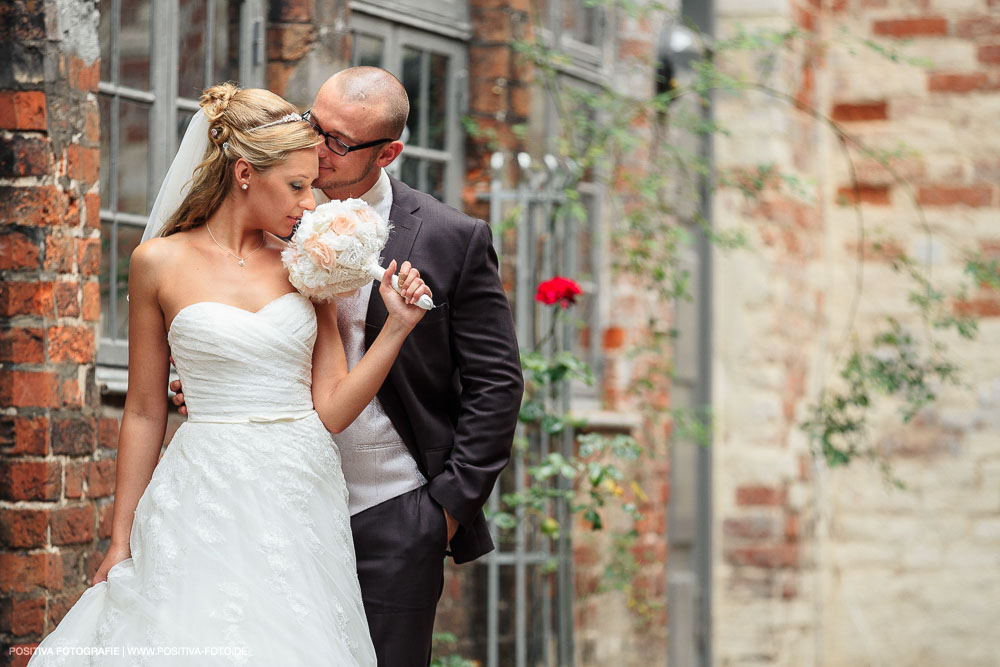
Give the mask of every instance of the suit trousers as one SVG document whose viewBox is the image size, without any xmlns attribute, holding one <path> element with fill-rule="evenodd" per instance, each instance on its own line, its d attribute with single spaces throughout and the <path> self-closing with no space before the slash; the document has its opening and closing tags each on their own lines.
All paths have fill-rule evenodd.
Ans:
<svg viewBox="0 0 1000 667">
<path fill-rule="evenodd" d="M 421 487 L 356 514 L 351 519 L 361 591 L 369 627 L 380 667 L 427 667 L 431 658 L 431 641 L 437 604 L 443 589 L 444 560 L 447 549 L 447 525 L 443 510 L 428 494 L 426 487 Z"/>
</svg>

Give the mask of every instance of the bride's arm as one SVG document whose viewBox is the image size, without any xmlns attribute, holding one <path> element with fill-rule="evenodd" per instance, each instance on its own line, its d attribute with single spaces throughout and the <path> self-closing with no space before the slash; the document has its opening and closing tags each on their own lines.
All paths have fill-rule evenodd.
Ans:
<svg viewBox="0 0 1000 667">
<path fill-rule="evenodd" d="M 355 368 L 348 374 L 344 350 L 337 324 L 337 312 L 335 304 L 316 304 L 318 332 L 313 354 L 312 387 L 314 406 L 327 429 L 334 433 L 342 432 L 356 418 L 375 395 L 385 379 L 406 337 L 426 312 L 414 305 L 419 295 L 432 293 L 419 277 L 419 272 L 409 268 L 407 261 L 403 264 L 401 286 L 406 298 L 396 293 L 390 286 L 395 267 L 394 260 L 385 272 L 379 290 L 388 310 L 388 317 L 381 331 Z"/>
<path fill-rule="evenodd" d="M 94 577 L 93 583 L 106 580 L 108 572 L 113 565 L 130 556 L 129 538 L 136 506 L 150 479 L 158 459 L 165 432 L 167 415 L 167 395 L 165 389 L 169 371 L 169 352 L 163 315 L 157 300 L 155 275 L 163 249 L 154 247 L 161 242 L 151 242 L 138 247 L 132 255 L 129 276 L 129 385 L 120 429 L 117 462 L 115 498 L 109 551 Z"/>
</svg>

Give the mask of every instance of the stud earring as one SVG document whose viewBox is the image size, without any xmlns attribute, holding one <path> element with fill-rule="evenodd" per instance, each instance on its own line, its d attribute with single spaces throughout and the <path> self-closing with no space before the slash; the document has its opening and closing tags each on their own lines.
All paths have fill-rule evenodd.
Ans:
<svg viewBox="0 0 1000 667">
<path fill-rule="evenodd" d="M 243 183 L 241 187 L 242 187 L 243 190 L 247 190 L 248 189 L 248 185 L 247 183 Z"/>
</svg>

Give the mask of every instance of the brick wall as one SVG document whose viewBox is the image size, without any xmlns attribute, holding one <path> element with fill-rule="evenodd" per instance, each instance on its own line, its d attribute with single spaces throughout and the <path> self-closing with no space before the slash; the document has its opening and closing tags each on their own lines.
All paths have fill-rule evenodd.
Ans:
<svg viewBox="0 0 1000 667">
<path fill-rule="evenodd" d="M 823 383 L 831 381 L 853 297 L 861 250 L 865 295 L 858 305 L 857 334 L 863 342 L 891 314 L 910 327 L 920 327 L 906 298 L 912 285 L 891 269 L 889 260 L 903 252 L 926 260 L 923 268 L 945 289 L 959 285 L 965 250 L 995 255 L 1000 245 L 1000 172 L 997 167 L 996 107 L 1000 98 L 995 50 L 1000 38 L 995 2 L 847 1 L 830 3 L 798 2 L 778 11 L 772 3 L 720 3 L 720 30 L 797 25 L 823 39 L 823 48 L 782 59 L 771 83 L 824 112 L 877 149 L 902 152 L 892 162 L 910 186 L 899 185 L 878 163 L 852 152 L 859 184 L 855 188 L 839 142 L 816 121 L 763 96 L 721 96 L 718 117 L 735 132 L 716 141 L 718 168 L 732 172 L 769 162 L 800 177 L 809 189 L 806 199 L 767 189 L 759 205 L 749 204 L 737 193 L 722 190 L 716 198 L 716 223 L 722 227 L 746 225 L 758 233 L 753 252 L 728 254 L 717 265 L 716 318 L 716 502 L 715 655 L 719 665 L 993 665 L 1000 657 L 993 636 L 1000 610 L 987 602 L 999 592 L 1000 495 L 996 474 L 1000 453 L 1000 367 L 993 352 L 1000 341 L 998 293 L 977 287 L 953 309 L 983 316 L 977 343 L 948 339 L 950 357 L 961 365 L 966 387 L 941 387 L 940 400 L 905 427 L 892 405 L 876 411 L 873 443 L 909 488 L 891 491 L 875 468 L 863 461 L 832 471 L 813 464 L 798 424 Z M 870 37 L 899 51 L 897 63 L 861 44 Z M 857 232 L 858 214 L 851 204 L 859 205 L 866 231 L 863 248 Z"/>
<path fill-rule="evenodd" d="M 53 627 L 81 592 L 101 559 L 100 540 L 107 537 L 114 480 L 113 452 L 117 437 L 117 422 L 101 418 L 94 378 L 96 327 L 100 313 L 98 274 L 100 259 L 98 175 L 99 149 L 97 4 L 19 1 L 3 5 L 0 37 L 5 43 L 0 78 L 0 226 L 0 561 L 0 641 L 5 645 L 31 643 Z"/>
</svg>

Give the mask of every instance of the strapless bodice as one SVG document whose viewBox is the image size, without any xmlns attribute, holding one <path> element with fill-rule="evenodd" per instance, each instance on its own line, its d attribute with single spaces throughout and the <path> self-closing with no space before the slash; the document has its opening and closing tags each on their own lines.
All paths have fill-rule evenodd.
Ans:
<svg viewBox="0 0 1000 667">
<path fill-rule="evenodd" d="M 217 302 L 205 301 L 189 305 L 180 310 L 171 323 L 167 336 L 191 422 L 228 422 L 269 421 L 298 418 L 313 409 L 311 390 L 311 359 L 317 331 L 315 311 L 310 301 L 297 292 L 290 292 L 273 300 L 256 312 Z"/>
</svg>

